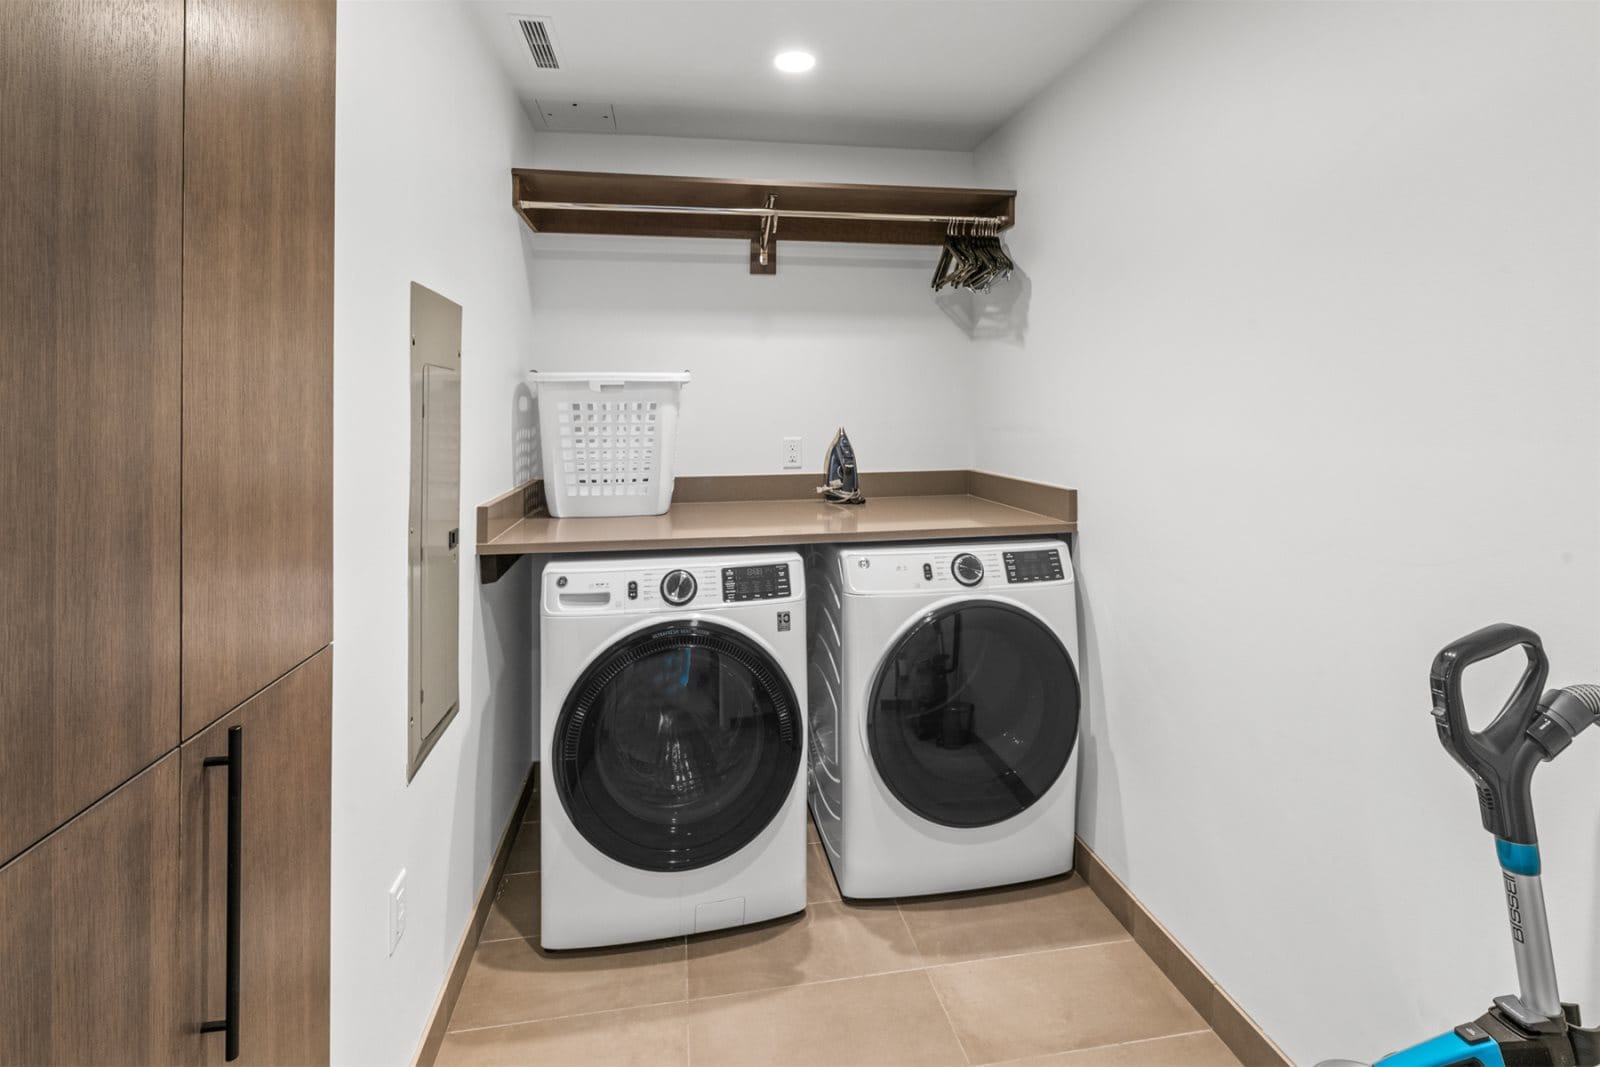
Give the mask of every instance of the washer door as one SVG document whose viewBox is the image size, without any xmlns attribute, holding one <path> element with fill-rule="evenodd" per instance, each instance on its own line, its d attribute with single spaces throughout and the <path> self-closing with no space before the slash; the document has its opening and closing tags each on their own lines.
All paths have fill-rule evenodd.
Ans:
<svg viewBox="0 0 1600 1067">
<path fill-rule="evenodd" d="M 794 690 L 770 655 L 747 637 L 714 622 L 670 622 L 631 634 L 598 657 L 573 687 L 557 721 L 551 756 L 559 799 L 576 829 L 603 854 L 633 867 L 653 871 L 683 871 L 716 863 L 752 842 L 780 812 L 796 781 L 802 754 L 802 724 Z"/>
<path fill-rule="evenodd" d="M 1065 769 L 1076 743 L 1080 706 L 1079 682 L 1070 656 L 1056 635 L 1034 616 L 1002 603 L 974 601 L 949 606 L 926 615 L 897 642 L 881 663 L 870 693 L 866 731 L 872 757 L 882 781 L 906 807 L 929 821 L 945 826 L 971 828 L 999 823 L 1024 811 L 1049 790 Z"/>
</svg>

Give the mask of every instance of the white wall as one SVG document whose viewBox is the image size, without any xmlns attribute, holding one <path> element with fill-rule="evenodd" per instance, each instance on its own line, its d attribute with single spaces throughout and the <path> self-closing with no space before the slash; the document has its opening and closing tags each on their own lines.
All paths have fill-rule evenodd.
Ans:
<svg viewBox="0 0 1600 1067">
<path fill-rule="evenodd" d="M 739 474 L 780 471 L 782 437 L 802 435 L 803 470 L 821 472 L 824 451 L 837 425 L 847 426 L 864 469 L 881 471 L 969 466 L 970 441 L 966 391 L 970 347 L 965 336 L 935 306 L 929 285 L 938 249 L 784 243 L 780 225 L 777 275 L 756 277 L 748 272 L 748 242 L 544 235 L 533 238 L 532 287 L 539 334 L 525 365 L 542 370 L 691 370 L 695 377 L 684 393 L 676 461 L 681 474 Z M 528 166 L 721 177 L 971 186 L 973 157 L 967 153 L 645 137 L 538 133 Z"/>
<path fill-rule="evenodd" d="M 1081 829 L 1094 848 L 1299 1063 L 1337 1054 L 1372 1057 L 1471 1017 L 1516 985 L 1493 854 L 1466 777 L 1439 748 L 1428 714 L 1427 667 L 1442 644 L 1492 620 L 1520 621 L 1545 635 L 1557 683 L 1600 680 L 1600 359 L 1596 8 L 1593 4 L 1209 3 L 1149 7 L 978 150 L 979 181 L 1021 189 L 1013 252 L 1031 276 L 1034 297 L 1025 347 L 988 346 L 978 355 L 976 465 L 1080 487 L 1089 698 Z M 1600 737 L 1586 736 L 1537 785 L 1563 992 L 1600 1013 Z"/>
<path fill-rule="evenodd" d="M 527 123 L 497 65 L 483 49 L 472 13 L 455 3 L 342 3 L 338 15 L 335 391 L 333 914 L 332 1056 L 336 1064 L 403 1064 L 412 1058 L 533 755 L 531 565 L 524 562 L 493 586 L 479 586 L 470 541 L 475 504 L 513 485 L 513 406 L 533 325 L 523 233 L 508 205 L 508 169 L 531 153 Z M 407 532 L 409 420 L 409 284 L 418 281 L 463 305 L 462 528 L 470 544 L 462 554 L 460 712 L 408 787 L 406 780 Z M 387 888 L 401 868 L 407 869 L 408 923 L 393 957 L 387 948 Z"/>
</svg>

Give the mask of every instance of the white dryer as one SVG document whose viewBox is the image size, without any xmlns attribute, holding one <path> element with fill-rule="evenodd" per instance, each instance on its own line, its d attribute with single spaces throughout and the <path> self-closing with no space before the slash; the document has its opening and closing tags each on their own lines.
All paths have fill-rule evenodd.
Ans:
<svg viewBox="0 0 1600 1067">
<path fill-rule="evenodd" d="M 801 911 L 805 904 L 805 592 L 800 558 L 791 552 L 552 561 L 541 582 L 541 944 L 548 949 L 568 949 L 651 940 L 751 923 Z"/>
<path fill-rule="evenodd" d="M 843 896 L 863 898 L 914 896 L 1009 884 L 1067 872 L 1073 865 L 1079 712 L 1075 583 L 1068 550 L 1060 540 L 819 548 L 808 559 L 811 651 L 810 684 L 810 802 L 817 826 Z"/>
</svg>

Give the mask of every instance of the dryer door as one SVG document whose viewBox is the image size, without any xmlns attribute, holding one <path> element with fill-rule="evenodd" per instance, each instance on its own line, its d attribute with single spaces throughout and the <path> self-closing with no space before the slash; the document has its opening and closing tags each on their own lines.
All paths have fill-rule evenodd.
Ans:
<svg viewBox="0 0 1600 1067">
<path fill-rule="evenodd" d="M 550 756 L 559 799 L 575 827 L 596 849 L 618 861 L 643 870 L 678 871 L 706 866 L 731 855 L 754 840 L 780 812 L 796 781 L 803 751 L 801 710 L 785 674 L 762 647 L 730 628 L 703 621 L 670 622 L 631 634 L 599 656 L 578 680 L 560 713 Z"/>
<path fill-rule="evenodd" d="M 924 617 L 891 648 L 880 665 L 870 692 L 867 721 L 868 745 L 881 780 L 907 808 L 929 821 L 946 826 L 971 828 L 991 825 L 1016 816 L 1041 798 L 1062 775 L 1076 743 L 1080 704 L 1079 684 L 1071 657 L 1056 635 L 1034 616 L 1002 603 L 974 601 L 945 607 Z"/>
</svg>

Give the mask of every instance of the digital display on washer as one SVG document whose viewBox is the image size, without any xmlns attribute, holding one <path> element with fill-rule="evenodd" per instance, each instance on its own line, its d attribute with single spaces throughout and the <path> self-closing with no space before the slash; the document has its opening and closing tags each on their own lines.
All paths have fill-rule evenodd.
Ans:
<svg viewBox="0 0 1600 1067">
<path fill-rule="evenodd" d="M 1014 583 L 1059 580 L 1064 577 L 1059 550 L 1052 549 L 1016 552 L 1009 551 L 1002 554 L 1008 583 Z"/>
<path fill-rule="evenodd" d="M 791 591 L 789 565 L 785 563 L 722 568 L 723 597 L 725 601 L 735 602 L 789 597 Z"/>
</svg>

